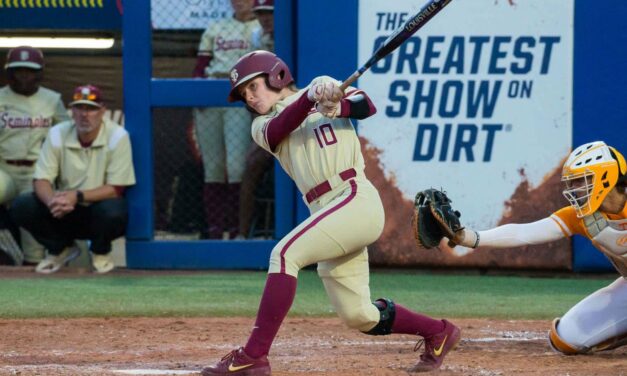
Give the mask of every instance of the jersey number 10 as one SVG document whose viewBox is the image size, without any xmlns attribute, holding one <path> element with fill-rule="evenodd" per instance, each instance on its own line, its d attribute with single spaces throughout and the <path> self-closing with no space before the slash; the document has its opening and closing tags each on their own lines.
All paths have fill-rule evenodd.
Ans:
<svg viewBox="0 0 627 376">
<path fill-rule="evenodd" d="M 327 123 L 313 129 L 315 135 L 320 148 L 324 148 L 325 146 L 329 146 L 337 143 L 337 138 L 330 123 Z"/>
</svg>

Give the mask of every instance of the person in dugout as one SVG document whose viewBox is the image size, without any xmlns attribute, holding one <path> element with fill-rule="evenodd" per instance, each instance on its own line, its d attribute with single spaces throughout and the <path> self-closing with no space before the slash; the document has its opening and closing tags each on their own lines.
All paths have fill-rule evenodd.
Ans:
<svg viewBox="0 0 627 376">
<path fill-rule="evenodd" d="M 29 46 L 22 46 L 9 49 L 4 66 L 8 85 L 0 88 L 0 235 L 0 254 L 11 256 L 7 263 L 35 265 L 43 259 L 45 254 L 45 248 L 35 240 L 30 233 L 22 228 L 18 231 L 21 243 L 21 249 L 17 244 L 13 235 L 9 228 L 13 225 L 9 222 L 7 208 L 18 194 L 32 191 L 32 178 L 43 141 L 53 125 L 70 119 L 60 94 L 41 85 L 45 65 L 43 52 L 39 49 Z"/>
</svg>

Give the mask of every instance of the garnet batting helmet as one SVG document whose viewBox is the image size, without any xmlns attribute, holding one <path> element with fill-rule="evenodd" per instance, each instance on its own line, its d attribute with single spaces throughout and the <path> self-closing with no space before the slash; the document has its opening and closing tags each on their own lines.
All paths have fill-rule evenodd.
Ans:
<svg viewBox="0 0 627 376">
<path fill-rule="evenodd" d="M 246 54 L 240 58 L 230 71 L 231 90 L 228 97 L 228 102 L 234 102 L 243 99 L 237 90 L 238 86 L 247 81 L 260 75 L 266 74 L 268 77 L 267 82 L 271 88 L 279 90 L 287 86 L 294 81 L 294 80 L 285 62 L 271 52 L 261 50 L 257 50 Z"/>
<path fill-rule="evenodd" d="M 14 68 L 28 68 L 38 70 L 44 69 L 44 59 L 42 51 L 36 48 L 28 46 L 19 46 L 21 47 L 16 47 L 8 51 L 5 65 L 5 69 Z"/>
<path fill-rule="evenodd" d="M 617 183 L 625 179 L 627 172 L 627 164 L 624 157 L 615 149 L 600 141 L 596 141 L 579 146 L 570 154 L 563 167 L 562 174 L 562 181 L 566 183 L 566 189 L 562 192 L 575 209 L 579 218 L 593 213 L 600 207 L 604 199 Z"/>
</svg>

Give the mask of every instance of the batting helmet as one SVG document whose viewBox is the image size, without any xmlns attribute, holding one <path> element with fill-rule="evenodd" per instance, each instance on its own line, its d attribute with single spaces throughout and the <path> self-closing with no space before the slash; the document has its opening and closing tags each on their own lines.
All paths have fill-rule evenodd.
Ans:
<svg viewBox="0 0 627 376">
<path fill-rule="evenodd" d="M 228 97 L 228 102 L 234 102 L 243 99 L 237 90 L 238 86 L 247 81 L 260 75 L 266 74 L 268 77 L 268 83 L 270 87 L 279 90 L 287 86 L 294 81 L 294 80 L 285 62 L 271 52 L 261 50 L 257 50 L 246 54 L 240 58 L 230 71 L 231 90 Z"/>
<path fill-rule="evenodd" d="M 5 65 L 5 69 L 14 68 L 27 68 L 39 70 L 44 68 L 44 59 L 42 51 L 36 48 L 28 46 L 19 46 L 21 47 L 16 47 L 8 51 Z"/>
<path fill-rule="evenodd" d="M 594 212 L 599 208 L 607 195 L 619 181 L 624 181 L 627 173 L 627 163 L 623 155 L 614 148 L 607 145 L 601 141 L 596 141 L 579 146 L 570 154 L 563 167 L 562 174 L 562 181 L 566 183 L 566 189 L 562 192 L 577 212 L 577 216 L 581 218 Z"/>
<path fill-rule="evenodd" d="M 255 0 L 252 9 L 253 12 L 266 11 L 270 11 L 270 12 L 274 11 L 274 0 Z"/>
</svg>

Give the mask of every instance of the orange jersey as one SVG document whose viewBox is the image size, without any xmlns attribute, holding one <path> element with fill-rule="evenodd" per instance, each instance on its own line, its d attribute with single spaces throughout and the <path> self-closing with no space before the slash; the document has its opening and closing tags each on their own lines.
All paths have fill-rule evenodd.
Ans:
<svg viewBox="0 0 627 376">
<path fill-rule="evenodd" d="M 578 234 L 593 239 L 589 235 L 583 220 L 583 218 L 578 218 L 575 209 L 571 206 L 567 206 L 555 212 L 550 217 L 558 224 L 565 236 L 569 237 L 574 234 Z M 627 219 L 627 204 L 621 213 L 617 214 L 613 214 L 603 213 L 608 219 L 616 221 L 620 220 Z M 627 231 L 627 228 L 622 228 L 622 230 Z"/>
<path fill-rule="evenodd" d="M 571 237 L 575 233 L 586 237 L 592 241 L 593 245 L 607 256 L 621 274 L 627 278 L 627 204 L 619 214 L 611 214 L 598 211 L 591 215 L 580 218 L 577 217 L 576 210 L 571 206 L 565 207 L 553 213 L 550 218 L 556 222 L 565 236 Z"/>
</svg>

